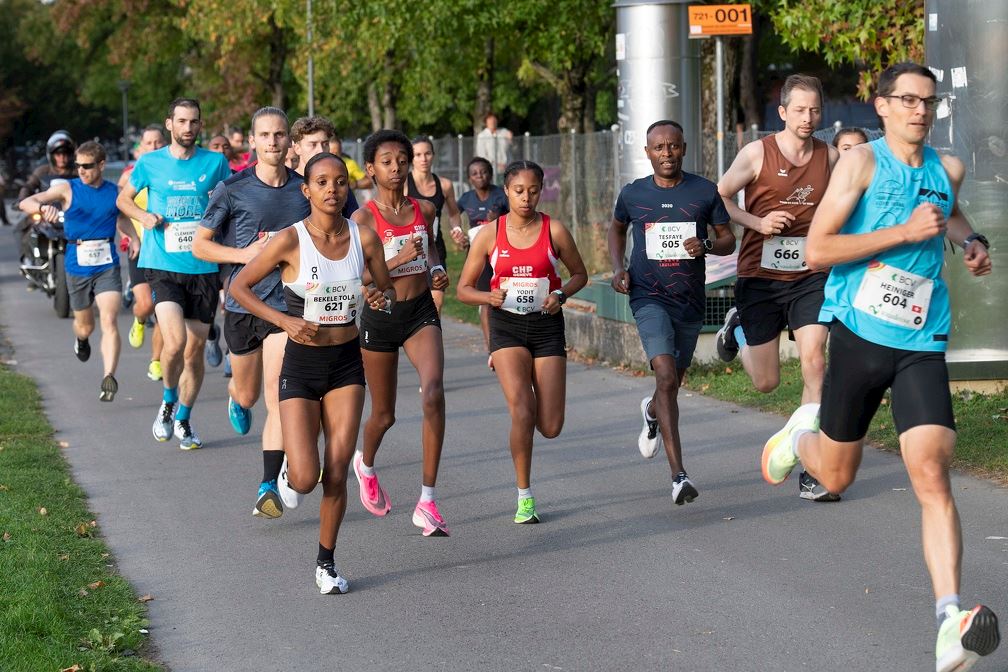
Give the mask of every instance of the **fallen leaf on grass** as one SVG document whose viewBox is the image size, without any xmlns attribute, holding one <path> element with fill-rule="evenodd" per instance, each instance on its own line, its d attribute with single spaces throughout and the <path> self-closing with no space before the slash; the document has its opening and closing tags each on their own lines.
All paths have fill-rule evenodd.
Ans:
<svg viewBox="0 0 1008 672">
<path fill-rule="evenodd" d="M 78 537 L 91 537 L 91 530 L 90 526 L 86 523 L 83 522 L 78 524 L 73 528 Z"/>
<path fill-rule="evenodd" d="M 146 603 L 155 599 L 154 596 L 148 593 L 138 598 L 138 601 L 142 603 Z"/>
<path fill-rule="evenodd" d="M 58 560 L 63 561 L 69 561 L 70 556 L 68 555 L 70 554 L 62 554 L 58 555 Z"/>
<path fill-rule="evenodd" d="M 83 588 L 81 588 L 77 594 L 81 597 L 87 597 L 89 594 L 87 590 Z"/>
<path fill-rule="evenodd" d="M 106 585 L 104 581 L 100 580 L 87 585 L 87 587 L 93 591 L 105 586 Z"/>
<path fill-rule="evenodd" d="M 46 507 L 41 507 L 38 512 L 40 515 L 44 516 L 48 515 L 48 511 Z"/>
<path fill-rule="evenodd" d="M 75 664 L 70 667 L 62 669 L 61 672 L 81 672 L 82 668 L 79 665 Z"/>
<path fill-rule="evenodd" d="M 64 448 L 64 449 L 69 447 L 69 443 L 66 441 L 59 441 L 58 445 L 62 448 Z"/>
<path fill-rule="evenodd" d="M 110 555 L 110 554 L 106 552 L 107 553 L 102 553 L 100 557 L 102 558 L 100 559 L 106 559 L 111 556 Z"/>
<path fill-rule="evenodd" d="M 9 487 L 7 485 L 1 484 L 0 485 L 0 491 L 7 492 L 5 491 L 9 491 Z"/>
<path fill-rule="evenodd" d="M 10 533 L 5 531 L 2 538 L 4 542 L 9 542 L 12 538 Z"/>
<path fill-rule="evenodd" d="M 700 390 L 702 394 L 703 393 L 704 393 L 709 389 L 710 385 L 705 383 L 705 384 L 702 385 Z"/>
<path fill-rule="evenodd" d="M 725 372 L 726 374 L 730 374 L 733 373 L 733 369 L 730 367 L 725 367 Z"/>
</svg>

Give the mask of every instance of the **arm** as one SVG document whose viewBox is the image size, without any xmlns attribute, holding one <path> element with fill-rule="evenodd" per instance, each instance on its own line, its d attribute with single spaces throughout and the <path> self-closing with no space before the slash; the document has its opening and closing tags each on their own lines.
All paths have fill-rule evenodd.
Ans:
<svg viewBox="0 0 1008 672">
<path fill-rule="evenodd" d="M 154 228 L 163 222 L 163 218 L 160 214 L 147 211 L 141 208 L 135 204 L 134 199 L 138 191 L 136 187 L 131 182 L 127 182 L 118 195 L 116 202 L 117 207 L 124 215 L 141 223 L 144 228 L 149 230 Z"/>
<path fill-rule="evenodd" d="M 716 236 L 713 247 L 710 254 L 721 256 L 726 256 L 731 254 L 735 251 L 736 243 L 736 238 L 730 227 L 730 222 L 712 225 Z"/>
<path fill-rule="evenodd" d="M 460 227 L 461 221 L 461 212 L 455 195 L 453 183 L 445 177 L 440 177 L 442 189 L 445 199 L 444 207 L 448 214 L 449 223 L 452 229 Z"/>
<path fill-rule="evenodd" d="M 488 224 L 481 229 L 472 242 L 459 279 L 457 290 L 457 298 L 463 303 L 473 306 L 487 305 L 499 308 L 503 303 L 506 290 L 496 289 L 489 292 L 480 291 L 475 288 L 476 282 L 482 272 L 496 240 L 496 226 Z"/>
<path fill-rule="evenodd" d="M 747 212 L 737 205 L 735 198 L 737 194 L 759 176 L 763 160 L 763 146 L 761 142 L 751 142 L 742 149 L 727 171 L 718 182 L 718 191 L 722 197 L 730 219 L 745 228 L 751 229 L 765 235 L 774 235 L 784 230 L 795 219 L 792 214 L 782 211 L 772 211 L 762 218 Z"/>
<path fill-rule="evenodd" d="M 429 268 L 434 269 L 431 273 L 431 284 L 433 290 L 443 291 L 449 286 L 449 278 L 444 268 L 437 246 L 429 243 L 427 252 Z M 421 210 L 426 222 L 428 241 L 434 241 L 433 224 L 435 216 L 435 210 L 433 204 L 425 200 L 419 200 Z M 413 239 L 416 243 L 418 253 L 420 246 L 418 239 Z M 404 246 L 405 249 L 412 246 Z"/>
<path fill-rule="evenodd" d="M 964 246 L 964 256 L 963 260 L 969 272 L 975 276 L 987 275 L 991 272 L 991 261 L 986 247 L 978 240 L 973 240 L 968 246 L 964 245 L 965 239 L 974 232 L 972 227 L 959 208 L 957 196 L 965 175 L 965 168 L 962 162 L 958 158 L 951 156 L 943 156 L 942 161 L 953 187 L 956 197 L 951 215 L 947 221 L 947 234 L 950 241 L 953 245 Z"/>
<path fill-rule="evenodd" d="M 54 204 L 64 210 L 68 208 L 72 199 L 71 189 L 68 182 L 59 182 L 44 192 L 26 197 L 18 205 L 19 209 L 28 214 L 41 213 L 44 219 L 49 222 L 55 222 L 58 218 L 58 211 Z"/>
<path fill-rule="evenodd" d="M 628 225 L 614 217 L 609 228 L 607 238 L 610 257 L 613 273 L 611 284 L 614 290 L 619 293 L 628 294 L 630 285 L 629 276 L 624 266 L 626 247 L 626 236 Z"/>
<path fill-rule="evenodd" d="M 129 178 L 132 172 L 132 168 L 129 168 L 122 173 L 117 183 L 118 188 L 121 190 L 128 184 Z"/>
<path fill-rule="evenodd" d="M 368 272 L 373 282 L 366 285 L 364 290 L 365 294 L 364 299 L 376 310 L 384 308 L 387 303 L 396 303 L 396 292 L 384 258 L 384 249 L 375 231 L 368 227 L 360 227 L 359 232 L 361 244 Z"/>
<path fill-rule="evenodd" d="M 192 252 L 195 257 L 207 261 L 217 263 L 246 264 L 261 252 L 267 241 L 265 237 L 257 239 L 245 248 L 237 248 L 221 244 L 213 239 L 231 218 L 231 208 L 226 186 L 218 185 L 211 194 L 208 205 L 195 235 Z"/>
<path fill-rule="evenodd" d="M 583 260 L 570 231 L 561 223 L 555 220 L 551 220 L 550 231 L 554 245 L 559 257 L 570 274 L 568 281 L 560 288 L 566 297 L 572 296 L 587 284 L 588 276 Z M 560 298 L 554 293 L 550 293 L 542 304 L 542 310 L 551 314 L 559 312 L 561 308 Z"/>
<path fill-rule="evenodd" d="M 130 219 L 126 217 L 121 213 L 117 214 L 117 229 L 121 237 L 129 238 L 130 242 L 128 252 L 130 259 L 136 259 L 139 253 L 140 245 L 140 241 Z"/>
</svg>

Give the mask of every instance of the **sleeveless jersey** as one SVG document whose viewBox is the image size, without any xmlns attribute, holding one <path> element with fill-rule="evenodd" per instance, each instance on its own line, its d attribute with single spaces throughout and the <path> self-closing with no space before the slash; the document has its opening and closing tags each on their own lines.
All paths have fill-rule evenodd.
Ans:
<svg viewBox="0 0 1008 672">
<path fill-rule="evenodd" d="M 946 350 L 950 323 L 950 307 L 947 287 L 941 275 L 944 258 L 944 236 L 937 236 L 925 241 L 901 245 L 877 254 L 870 259 L 833 266 L 825 287 L 825 299 L 819 318 L 821 322 L 839 320 L 860 337 L 877 344 L 903 350 L 942 352 Z M 930 147 L 924 146 L 924 161 L 921 167 L 914 168 L 897 159 L 882 138 L 869 143 L 875 157 L 875 172 L 870 184 L 841 230 L 840 234 L 861 234 L 897 225 L 908 220 L 914 208 L 922 203 L 929 202 L 939 206 L 947 219 L 951 214 L 954 203 L 952 185 L 937 153 Z"/>
<path fill-rule="evenodd" d="M 435 219 L 433 223 L 434 240 L 438 240 L 441 238 L 440 223 L 440 219 L 445 200 L 444 193 L 438 176 L 432 173 L 435 185 L 435 193 L 431 196 L 425 196 L 420 193 L 411 171 L 407 175 L 407 195 L 413 198 L 426 200 L 432 203 L 435 208 Z"/>
<path fill-rule="evenodd" d="M 292 225 L 297 232 L 299 245 L 299 274 L 293 283 L 283 282 L 287 313 L 324 327 L 353 326 L 363 301 L 361 289 L 365 263 L 357 225 L 351 220 L 346 220 L 350 238 L 347 254 L 343 259 L 335 260 L 323 256 L 317 248 L 303 220 Z"/>
<path fill-rule="evenodd" d="M 113 183 L 104 180 L 98 188 L 85 185 L 78 177 L 69 181 L 72 196 L 70 208 L 64 214 L 64 234 L 67 240 L 65 267 L 67 273 L 82 276 L 91 276 L 118 265 L 116 222 L 118 215 L 116 204 L 119 188 Z"/>
<path fill-rule="evenodd" d="M 375 222 L 375 227 L 384 247 L 384 255 L 386 260 L 392 259 L 411 238 L 415 236 L 421 237 L 423 242 L 421 254 L 414 260 L 393 268 L 389 268 L 390 277 L 395 278 L 428 272 L 428 256 L 427 225 L 417 200 L 413 198 L 408 198 L 414 210 L 414 217 L 410 224 L 403 226 L 395 226 L 384 219 L 376 202 L 370 200 L 366 205 L 373 215 Z"/>
<path fill-rule="evenodd" d="M 738 257 L 738 276 L 790 281 L 800 280 L 811 274 L 804 262 L 804 243 L 817 205 L 826 189 L 830 174 L 828 144 L 813 138 L 813 157 L 803 166 L 795 166 L 781 152 L 775 134 L 762 138 L 763 152 L 762 168 L 757 178 L 745 188 L 745 210 L 755 216 L 762 217 L 775 210 L 782 210 L 795 216 L 795 221 L 778 236 L 767 236 L 748 228 L 744 229 Z"/>
<path fill-rule="evenodd" d="M 489 259 L 493 272 L 490 285 L 491 289 L 503 288 L 508 291 L 501 309 L 518 314 L 526 314 L 538 311 L 550 292 L 561 288 L 562 282 L 558 272 L 558 258 L 553 247 L 550 232 L 550 217 L 540 212 L 542 221 L 540 234 L 532 246 L 525 248 L 514 248 L 508 240 L 505 215 L 497 219 L 496 242 Z"/>
</svg>

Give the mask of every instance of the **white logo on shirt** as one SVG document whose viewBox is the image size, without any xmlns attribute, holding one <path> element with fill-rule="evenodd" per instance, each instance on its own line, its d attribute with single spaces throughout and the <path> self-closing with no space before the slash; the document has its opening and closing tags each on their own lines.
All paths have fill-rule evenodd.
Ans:
<svg viewBox="0 0 1008 672">
<path fill-rule="evenodd" d="M 509 249 L 501 249 L 498 255 L 502 258 L 509 258 L 510 254 L 509 253 Z"/>
<path fill-rule="evenodd" d="M 794 205 L 815 205 L 815 203 L 807 200 L 814 190 L 814 189 L 811 185 L 807 185 L 804 187 L 800 187 L 796 189 L 786 198 L 780 201 L 781 204 Z"/>
<path fill-rule="evenodd" d="M 668 208 L 670 209 L 675 207 L 673 203 L 662 203 L 661 206 L 663 208 Z"/>
<path fill-rule="evenodd" d="M 204 182 L 206 179 L 206 174 L 202 174 L 198 179 L 199 182 Z"/>
<path fill-rule="evenodd" d="M 788 172 L 785 168 L 780 168 L 778 171 L 777 175 L 781 177 L 786 177 L 788 176 Z"/>
</svg>

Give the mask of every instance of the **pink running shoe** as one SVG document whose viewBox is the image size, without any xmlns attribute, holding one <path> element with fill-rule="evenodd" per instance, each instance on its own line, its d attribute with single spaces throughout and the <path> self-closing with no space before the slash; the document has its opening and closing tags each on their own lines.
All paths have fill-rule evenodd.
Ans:
<svg viewBox="0 0 1008 672">
<path fill-rule="evenodd" d="M 416 506 L 412 517 L 412 521 L 414 525 L 422 529 L 423 536 L 449 536 L 449 532 L 443 519 L 438 510 L 435 501 L 419 501 Z"/>
<path fill-rule="evenodd" d="M 389 512 L 391 507 L 386 493 L 379 483 L 377 475 L 367 476 L 361 472 L 362 458 L 361 453 L 356 453 L 353 462 L 354 471 L 359 483 L 359 489 L 360 499 L 366 510 L 379 517 L 385 516 Z"/>
</svg>

